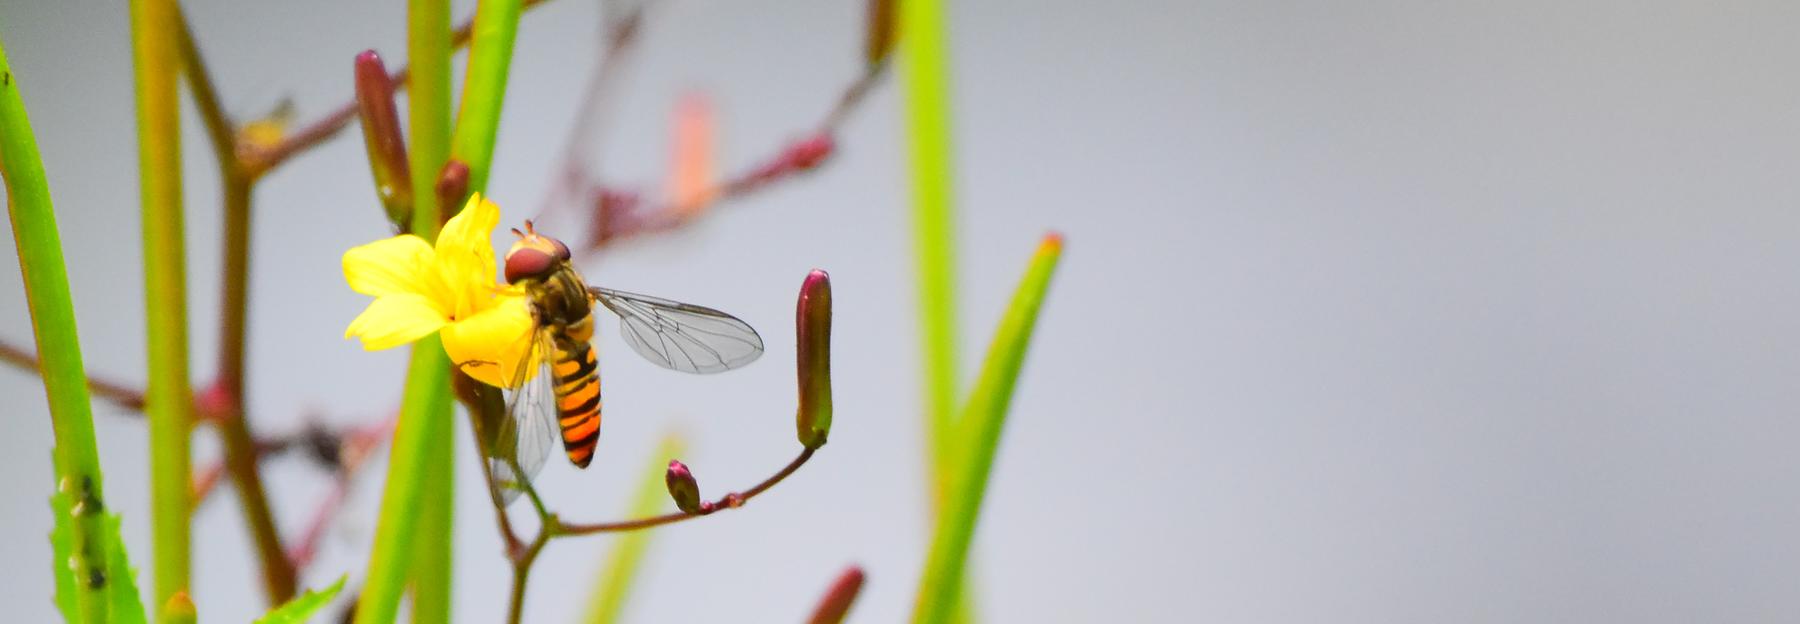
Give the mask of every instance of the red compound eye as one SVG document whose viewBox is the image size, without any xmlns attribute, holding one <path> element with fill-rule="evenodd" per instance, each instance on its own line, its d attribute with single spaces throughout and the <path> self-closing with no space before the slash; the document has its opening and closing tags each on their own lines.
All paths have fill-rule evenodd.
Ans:
<svg viewBox="0 0 1800 624">
<path fill-rule="evenodd" d="M 505 278 L 509 284 L 518 282 L 519 280 L 540 277 L 554 268 L 558 259 L 543 251 L 527 247 L 514 249 L 505 259 Z"/>
</svg>

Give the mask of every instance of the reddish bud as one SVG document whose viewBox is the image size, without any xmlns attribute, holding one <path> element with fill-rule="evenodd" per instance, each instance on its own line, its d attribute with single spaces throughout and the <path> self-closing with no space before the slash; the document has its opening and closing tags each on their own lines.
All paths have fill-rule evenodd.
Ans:
<svg viewBox="0 0 1800 624">
<path fill-rule="evenodd" d="M 439 200 L 440 224 L 447 221 L 463 206 L 469 195 L 469 187 L 470 169 L 465 163 L 451 158 L 444 166 L 435 185 L 435 192 Z"/>
<path fill-rule="evenodd" d="M 852 565 L 842 572 L 834 582 L 820 602 L 809 620 L 809 624 L 840 624 L 858 596 L 866 578 L 863 570 L 858 566 Z"/>
<path fill-rule="evenodd" d="M 374 50 L 366 50 L 355 57 L 355 96 L 370 165 L 378 195 L 390 221 L 401 231 L 409 231 L 412 209 L 411 180 L 405 145 L 394 101 L 394 85 L 379 55 Z"/>
<path fill-rule="evenodd" d="M 895 0 L 870 0 L 868 4 L 867 24 L 865 36 L 865 61 L 872 65 L 886 60 L 893 47 L 895 27 Z"/>
<path fill-rule="evenodd" d="M 679 509 L 686 513 L 698 513 L 702 511 L 702 506 L 697 481 L 689 469 L 683 464 L 677 460 L 671 459 L 666 474 L 666 482 L 669 493 Z"/>
<path fill-rule="evenodd" d="M 197 610 L 189 595 L 184 591 L 178 590 L 168 598 L 161 608 L 161 612 L 156 619 L 160 622 L 167 622 L 177 624 L 192 624 L 197 621 Z"/>
<path fill-rule="evenodd" d="M 792 168 L 799 170 L 809 170 L 815 168 L 835 151 L 835 142 L 831 134 L 822 133 L 789 146 L 784 159 Z"/>
<path fill-rule="evenodd" d="M 822 270 L 815 269 L 804 280 L 797 303 L 797 360 L 799 395 L 799 407 L 797 415 L 797 429 L 799 441 L 808 448 L 816 448 L 825 444 L 831 426 L 832 408 L 830 377 L 830 360 L 831 289 L 828 274 Z"/>
</svg>

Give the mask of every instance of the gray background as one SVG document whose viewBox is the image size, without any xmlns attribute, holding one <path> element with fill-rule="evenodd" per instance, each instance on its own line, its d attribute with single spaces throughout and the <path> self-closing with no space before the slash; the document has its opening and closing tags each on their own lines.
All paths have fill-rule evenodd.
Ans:
<svg viewBox="0 0 1800 624">
<path fill-rule="evenodd" d="M 1790 621 L 1800 617 L 1795 348 L 1800 347 L 1800 42 L 1800 5 L 1779 2 L 1229 3 L 965 2 L 952 7 L 966 379 L 1037 236 L 1054 227 L 1070 241 L 1016 400 L 975 549 L 982 610 L 993 621 Z M 900 108 L 891 82 L 847 126 L 841 157 L 818 175 L 731 206 L 687 232 L 620 247 L 583 263 L 595 282 L 726 307 L 763 329 L 771 347 L 762 364 L 709 380 L 666 373 L 633 358 L 609 326 L 600 340 L 609 411 L 599 459 L 586 473 L 553 462 L 542 482 L 558 508 L 578 519 L 616 515 L 661 432 L 681 428 L 694 440 L 687 456 L 709 492 L 748 485 L 792 453 L 791 297 L 807 268 L 830 268 L 836 289 L 836 431 L 815 464 L 748 509 L 660 532 L 628 615 L 637 621 L 799 621 L 842 564 L 860 561 L 871 575 L 857 621 L 897 621 L 907 613 L 925 546 L 916 331 Z M 121 3 L 0 2 L 0 27 L 48 161 L 91 370 L 134 382 L 143 379 L 142 299 L 128 33 Z M 405 353 L 367 354 L 338 336 L 367 300 L 343 285 L 338 255 L 382 233 L 358 138 L 349 133 L 274 174 L 257 192 L 250 405 L 259 431 L 292 431 L 312 412 L 343 423 L 376 420 L 397 403 Z M 650 24 L 604 153 L 617 179 L 655 183 L 666 163 L 667 110 L 688 89 L 717 95 L 725 170 L 738 170 L 813 121 L 856 68 L 861 2 L 669 2 Z M 403 57 L 403 4 L 186 2 L 233 112 L 248 117 L 291 95 L 307 120 L 349 96 L 350 56 L 368 46 Z M 490 190 L 514 221 L 536 210 L 594 52 L 595 3 L 561 0 L 525 16 Z M 0 600 L 18 621 L 50 620 L 49 422 L 34 378 L 5 371 Z M 195 595 L 208 621 L 245 621 L 260 609 L 246 537 L 229 493 L 196 517 Z M 499 618 L 507 576 L 465 433 L 459 433 L 457 611 L 466 622 Z M 218 226 L 213 164 L 192 113 L 186 121 L 194 371 L 213 367 Z M 104 407 L 98 417 L 110 495 L 139 568 L 149 569 L 146 439 L 141 424 Z M 554 544 L 533 579 L 529 620 L 570 622 L 583 605 L 608 539 Z M 361 575 L 380 479 L 366 479 L 305 584 Z M 325 488 L 303 461 L 269 466 L 282 530 L 294 533 Z M 24 342 L 30 328 L 11 254 L 0 255 L 0 338 Z M 215 456 L 211 434 L 199 435 L 199 456 Z"/>
</svg>

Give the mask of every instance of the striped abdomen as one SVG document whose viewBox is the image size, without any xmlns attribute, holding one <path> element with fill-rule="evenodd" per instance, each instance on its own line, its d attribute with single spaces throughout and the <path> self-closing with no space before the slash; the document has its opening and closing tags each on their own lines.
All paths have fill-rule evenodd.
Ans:
<svg viewBox="0 0 1800 624">
<path fill-rule="evenodd" d="M 592 318 L 590 314 L 569 327 L 563 335 L 556 336 L 553 369 L 556 376 L 556 393 L 560 428 L 565 449 L 570 462 L 583 469 L 590 464 L 596 449 L 601 421 L 601 394 L 595 353 L 589 341 L 592 336 Z"/>
</svg>

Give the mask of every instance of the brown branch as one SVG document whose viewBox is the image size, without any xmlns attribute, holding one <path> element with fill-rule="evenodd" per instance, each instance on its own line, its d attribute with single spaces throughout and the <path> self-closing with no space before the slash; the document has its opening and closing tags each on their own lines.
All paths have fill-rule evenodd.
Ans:
<svg viewBox="0 0 1800 624">
<path fill-rule="evenodd" d="M 796 471 L 810 459 L 818 448 L 814 447 L 805 449 L 788 464 L 775 474 L 742 493 L 729 493 L 715 501 L 703 502 L 699 510 L 693 513 L 677 512 L 656 516 L 625 521 L 589 524 L 574 524 L 564 523 L 552 517 L 549 525 L 557 536 L 569 536 L 635 530 L 670 524 L 708 515 L 721 510 L 741 507 L 752 498 L 768 490 Z"/>
<path fill-rule="evenodd" d="M 835 133 L 886 74 L 887 62 L 872 63 L 848 86 L 810 134 L 789 144 L 770 158 L 717 184 L 709 191 L 700 195 L 706 199 L 697 204 L 682 205 L 682 198 L 673 198 L 645 209 L 636 194 L 598 184 L 591 185 L 589 201 L 594 208 L 588 248 L 596 249 L 625 238 L 674 230 L 696 219 L 712 206 L 744 198 L 770 185 L 817 169 L 836 152 Z M 572 169 L 563 176 L 580 185 L 580 172 Z"/>
<path fill-rule="evenodd" d="M 252 178 L 258 178 L 289 160 L 296 155 L 316 146 L 340 132 L 356 117 L 356 104 L 353 98 L 321 118 L 284 137 L 279 143 L 270 147 L 244 146 L 240 155 L 248 175 Z M 471 37 L 472 20 L 467 20 L 452 32 L 452 49 L 457 49 L 467 45 Z M 400 66 L 391 75 L 397 89 L 404 88 L 409 80 L 408 66 Z M 523 0 L 523 10 L 528 10 L 549 0 Z"/>
<path fill-rule="evenodd" d="M 242 510 L 257 547 L 267 596 L 270 604 L 280 604 L 292 598 L 296 590 L 297 576 L 285 552 L 270 509 L 258 466 L 259 453 L 245 417 L 243 387 L 247 314 L 249 243 L 252 179 L 235 148 L 234 125 L 224 111 L 214 83 L 199 52 L 186 16 L 181 14 L 178 38 L 183 71 L 208 131 L 221 173 L 224 218 L 223 265 L 220 332 L 220 368 L 214 385 L 201 393 L 200 402 L 208 407 L 203 411 L 216 415 L 229 475 L 238 491 Z"/>
<path fill-rule="evenodd" d="M 120 383 L 89 376 L 88 385 L 93 395 L 106 400 L 135 413 L 141 412 L 145 404 L 145 398 L 143 392 Z M 21 368 L 35 372 L 39 372 L 39 360 L 34 352 L 0 341 L 0 360 Z"/>
</svg>

